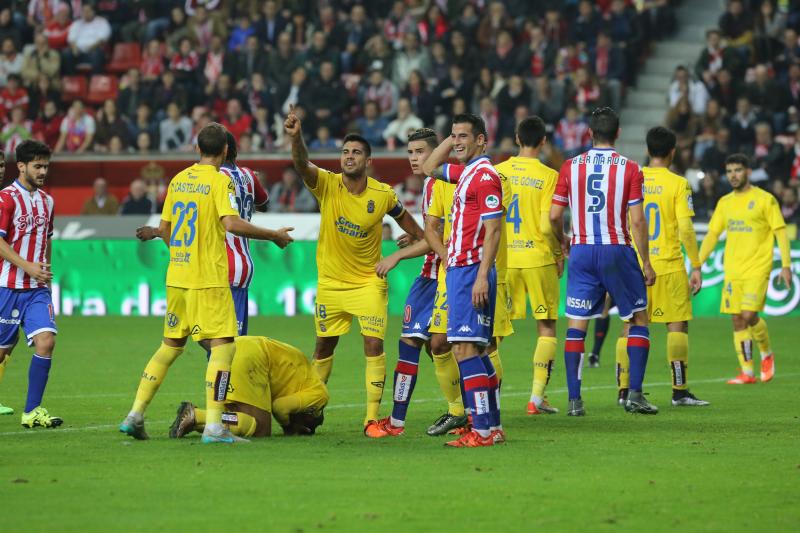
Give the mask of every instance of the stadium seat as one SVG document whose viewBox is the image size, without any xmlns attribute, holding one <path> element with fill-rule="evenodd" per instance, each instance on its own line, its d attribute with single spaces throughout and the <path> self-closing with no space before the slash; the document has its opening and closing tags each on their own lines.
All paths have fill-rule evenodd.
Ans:
<svg viewBox="0 0 800 533">
<path fill-rule="evenodd" d="M 141 48 L 139 44 L 134 42 L 128 43 L 115 43 L 113 50 L 111 60 L 105 69 L 109 72 L 114 73 L 122 73 L 127 71 L 132 68 L 138 68 L 141 62 Z"/>
<path fill-rule="evenodd" d="M 89 91 L 86 100 L 87 104 L 100 105 L 107 99 L 116 99 L 118 91 L 119 80 L 116 76 L 108 75 L 95 75 L 90 78 Z"/>
<path fill-rule="evenodd" d="M 86 99 L 88 86 L 86 77 L 82 76 L 64 76 L 62 79 L 62 91 L 61 98 L 65 101 L 70 102 L 76 100 L 82 100 Z"/>
</svg>

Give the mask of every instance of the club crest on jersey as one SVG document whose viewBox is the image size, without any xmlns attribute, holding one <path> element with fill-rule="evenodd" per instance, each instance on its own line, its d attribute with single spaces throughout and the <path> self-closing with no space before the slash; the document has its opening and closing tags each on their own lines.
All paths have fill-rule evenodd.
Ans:
<svg viewBox="0 0 800 533">
<path fill-rule="evenodd" d="M 485 204 L 487 208 L 493 209 L 497 208 L 500 204 L 500 199 L 495 195 L 488 195 L 485 200 Z"/>
<path fill-rule="evenodd" d="M 367 204 L 367 212 L 371 214 L 374 213 L 375 209 L 375 204 L 373 200 L 369 200 Z"/>
<path fill-rule="evenodd" d="M 751 200 L 748 204 L 748 210 L 752 210 L 754 208 L 755 204 L 755 202 Z"/>
</svg>

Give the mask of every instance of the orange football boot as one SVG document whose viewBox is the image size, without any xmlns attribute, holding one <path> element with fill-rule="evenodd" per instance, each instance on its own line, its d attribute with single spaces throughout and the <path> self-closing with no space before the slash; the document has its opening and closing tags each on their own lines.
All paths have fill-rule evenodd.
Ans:
<svg viewBox="0 0 800 533">
<path fill-rule="evenodd" d="M 761 371 L 760 378 L 762 382 L 767 382 L 771 380 L 774 376 L 775 369 L 774 356 L 775 355 L 771 354 L 761 360 Z"/>
<path fill-rule="evenodd" d="M 404 427 L 397 427 L 392 425 L 389 417 L 376 421 L 370 421 L 364 430 L 365 435 L 372 438 L 380 438 L 392 436 L 401 436 L 404 432 Z"/>
<path fill-rule="evenodd" d="M 473 447 L 480 447 L 493 446 L 495 443 L 493 433 L 486 437 L 481 436 L 477 431 L 472 430 L 460 437 L 459 439 L 445 443 L 445 446 L 460 448 Z"/>
<path fill-rule="evenodd" d="M 748 375 L 742 372 L 737 376 L 727 381 L 727 384 L 735 385 L 752 384 L 758 383 L 757 382 L 756 378 Z"/>
</svg>

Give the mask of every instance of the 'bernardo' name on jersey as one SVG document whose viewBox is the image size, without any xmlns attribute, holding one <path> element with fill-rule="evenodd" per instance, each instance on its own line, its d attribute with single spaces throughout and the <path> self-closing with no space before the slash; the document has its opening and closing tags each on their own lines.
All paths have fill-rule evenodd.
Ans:
<svg viewBox="0 0 800 533">
<path fill-rule="evenodd" d="M 625 166 L 628 160 L 618 154 L 606 154 L 595 152 L 593 156 L 590 156 L 591 152 L 587 152 L 578 156 L 577 162 L 580 164 L 603 165 L 614 165 Z"/>
</svg>

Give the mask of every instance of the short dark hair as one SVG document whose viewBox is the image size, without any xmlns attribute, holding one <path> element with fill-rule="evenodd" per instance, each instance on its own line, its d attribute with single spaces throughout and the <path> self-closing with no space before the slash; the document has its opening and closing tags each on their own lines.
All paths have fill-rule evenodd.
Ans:
<svg viewBox="0 0 800 533">
<path fill-rule="evenodd" d="M 617 113 L 609 107 L 602 107 L 594 110 L 591 114 L 589 120 L 589 127 L 592 131 L 592 137 L 595 142 L 599 142 L 610 143 L 615 141 L 619 130 L 619 117 Z"/>
<path fill-rule="evenodd" d="M 676 146 L 677 139 L 675 134 L 668 128 L 661 126 L 652 127 L 647 133 L 646 138 L 647 149 L 650 157 L 663 158 L 668 156 Z"/>
<path fill-rule="evenodd" d="M 431 148 L 435 148 L 438 144 L 438 138 L 436 133 L 433 129 L 427 128 L 419 128 L 410 134 L 408 138 L 408 142 L 417 141 L 425 141 Z"/>
<path fill-rule="evenodd" d="M 211 122 L 201 129 L 198 135 L 197 143 L 202 155 L 214 157 L 222 155 L 227 144 L 227 130 L 220 124 L 216 122 Z"/>
<path fill-rule="evenodd" d="M 538 147 L 546 135 L 546 126 L 543 120 L 539 117 L 534 115 L 525 118 L 518 124 L 516 132 L 521 146 L 530 147 Z"/>
<path fill-rule="evenodd" d="M 363 145 L 363 148 L 367 157 L 371 157 L 371 147 L 369 143 L 366 138 L 359 134 L 355 133 L 348 133 L 344 138 L 342 142 L 342 146 L 349 142 L 357 142 Z"/>
<path fill-rule="evenodd" d="M 236 140 L 234 136 L 230 131 L 226 131 L 227 149 L 226 159 L 225 162 L 228 163 L 235 163 L 238 156 L 238 152 Z"/>
<path fill-rule="evenodd" d="M 728 156 L 725 161 L 725 165 L 732 165 L 739 164 L 748 169 L 750 165 L 750 158 L 746 154 L 742 153 L 735 153 Z"/>
<path fill-rule="evenodd" d="M 453 125 L 457 124 L 466 123 L 471 124 L 473 133 L 476 137 L 481 134 L 485 137 L 487 136 L 486 126 L 484 120 L 479 116 L 469 113 L 463 113 L 455 115 L 452 122 Z"/>
<path fill-rule="evenodd" d="M 41 142 L 33 140 L 25 140 L 16 147 L 15 155 L 16 161 L 26 164 L 38 159 L 50 159 L 52 152 L 50 148 L 45 144 Z"/>
</svg>

